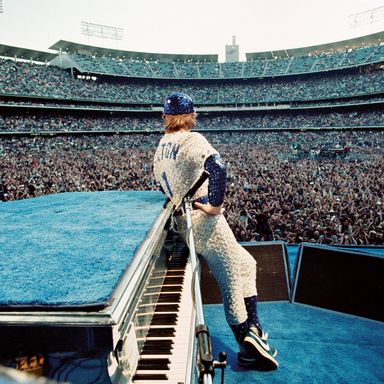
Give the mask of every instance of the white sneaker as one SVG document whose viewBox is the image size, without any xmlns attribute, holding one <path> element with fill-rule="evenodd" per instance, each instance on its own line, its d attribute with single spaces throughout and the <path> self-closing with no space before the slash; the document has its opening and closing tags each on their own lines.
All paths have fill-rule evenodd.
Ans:
<svg viewBox="0 0 384 384">
<path fill-rule="evenodd" d="M 268 342 L 264 340 L 257 334 L 253 331 L 249 330 L 245 338 L 241 349 L 238 355 L 238 359 L 239 365 L 245 366 L 256 365 L 261 369 L 265 369 L 269 370 L 278 368 L 278 363 L 275 358 L 277 354 L 277 350 L 274 348 L 269 346 Z"/>
<path fill-rule="evenodd" d="M 264 330 L 259 330 L 255 325 L 251 324 L 249 328 L 250 330 L 251 331 L 255 333 L 264 341 L 266 341 L 267 340 L 269 336 L 268 333 L 263 331 Z"/>
</svg>

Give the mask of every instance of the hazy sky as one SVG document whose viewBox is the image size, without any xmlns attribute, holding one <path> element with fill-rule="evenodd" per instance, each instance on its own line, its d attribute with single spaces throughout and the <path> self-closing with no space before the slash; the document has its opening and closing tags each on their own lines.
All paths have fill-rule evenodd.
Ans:
<svg viewBox="0 0 384 384">
<path fill-rule="evenodd" d="M 243 61 L 245 52 L 255 52 L 300 47 L 347 39 L 381 31 L 384 31 L 384 8 L 379 22 L 352 27 L 349 15 L 377 8 L 384 7 L 384 0 L 238 0 L 234 1 L 220 0 L 78 0 L 2 0 L 3 11 L 0 15 L 0 43 L 45 51 L 60 39 L 86 44 L 132 51 L 170 53 L 219 54 L 221 61 L 224 56 L 225 44 L 230 44 L 234 34 L 237 39 Z M 80 26 L 81 21 L 118 27 L 124 30 L 123 40 L 118 41 L 82 36 Z"/>
</svg>

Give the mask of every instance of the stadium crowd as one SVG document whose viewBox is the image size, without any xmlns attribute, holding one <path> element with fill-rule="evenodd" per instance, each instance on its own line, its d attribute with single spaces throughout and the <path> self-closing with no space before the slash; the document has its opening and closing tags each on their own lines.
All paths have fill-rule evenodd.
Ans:
<svg viewBox="0 0 384 384">
<path fill-rule="evenodd" d="M 129 65 L 107 59 L 97 61 L 82 57 L 83 65 L 91 69 L 98 65 L 101 73 L 106 67 L 121 75 L 128 69 L 133 77 L 137 71 L 143 71 L 141 79 L 87 75 L 73 77 L 69 72 L 55 67 L 0 59 L 0 96 L 9 103 L 29 103 L 36 96 L 45 98 L 45 102 L 64 102 L 68 108 L 81 102 L 84 109 L 96 104 L 102 109 L 119 107 L 128 108 L 130 102 L 143 109 L 161 105 L 166 95 L 176 89 L 190 94 L 198 106 L 220 104 L 231 106 L 242 104 L 284 103 L 293 105 L 298 102 L 330 104 L 353 100 L 367 100 L 367 107 L 291 110 L 203 113 L 199 116 L 197 128 L 230 132 L 205 133 L 226 160 L 228 172 L 225 214 L 238 241 L 267 240 L 282 240 L 292 243 L 308 242 L 348 244 L 384 244 L 383 202 L 384 198 L 384 130 L 369 131 L 269 132 L 234 132 L 240 129 L 268 128 L 345 127 L 383 126 L 381 107 L 368 107 L 371 100 L 381 101 L 384 87 L 384 71 L 363 69 L 297 76 L 273 76 L 299 70 L 325 69 L 330 65 L 365 63 L 368 51 L 359 50 L 347 56 L 343 53 L 301 60 L 273 60 L 226 65 L 215 63 L 156 65 L 134 62 Z M 130 190 L 154 190 L 158 188 L 152 175 L 152 161 L 162 124 L 159 114 L 142 113 L 130 114 L 119 111 L 50 111 L 42 105 L 36 111 L 12 112 L 9 106 L 3 107 L 0 117 L 0 132 L 26 132 L 111 131 L 110 135 L 73 135 L 0 138 L 0 201 L 5 202 L 50 194 L 77 191 Z M 335 147 L 350 150 L 344 159 L 319 159 L 291 156 L 299 149 L 306 152 Z M 199 77 L 240 77 L 239 80 L 195 81 Z M 142 130 L 146 133 L 125 135 L 112 132 Z M 169 73 L 169 80 L 149 79 L 163 73 Z M 240 78 L 245 74 L 261 76 L 251 80 Z M 186 77 L 188 81 L 170 80 L 176 73 L 176 77 Z M 382 56 L 381 48 L 374 51 Z"/>
<path fill-rule="evenodd" d="M 208 138 L 220 152 L 227 164 L 228 174 L 228 185 L 226 195 L 225 214 L 238 240 L 242 241 L 279 239 L 292 243 L 307 241 L 319 243 L 359 244 L 383 244 L 384 232 L 384 178 L 384 131 L 357 131 L 341 132 L 329 131 L 317 133 L 306 132 L 206 133 Z M 76 191 L 127 190 L 153 190 L 158 188 L 152 175 L 152 158 L 160 135 L 155 133 L 146 135 L 126 135 L 68 136 L 0 139 L 0 201 L 9 201 L 56 193 Z M 355 156 L 341 160 L 287 160 L 293 148 L 299 146 L 304 149 L 327 147 L 349 147 Z"/>
<path fill-rule="evenodd" d="M 285 50 L 284 57 L 261 57 L 254 54 L 252 61 L 242 62 L 226 62 L 222 63 L 206 61 L 207 58 L 199 57 L 198 61 L 181 62 L 177 60 L 173 62 L 160 62 L 154 59 L 127 58 L 123 57 L 91 56 L 71 53 L 69 58 L 85 71 L 93 73 L 107 73 L 113 75 L 120 75 L 141 77 L 176 78 L 198 78 L 202 79 L 233 78 L 241 78 L 305 73 L 351 67 L 382 61 L 384 50 L 382 45 L 373 44 L 367 47 L 325 52 L 314 52 L 300 56 L 287 57 L 288 53 Z"/>
<path fill-rule="evenodd" d="M 269 111 L 245 112 L 234 114 L 228 113 L 212 114 L 203 114 L 198 118 L 198 129 L 216 129 L 220 130 L 237 129 L 301 128 L 316 127 L 383 127 L 383 114 L 381 110 L 358 110 L 320 111 L 308 110 Z M 139 130 L 159 132 L 163 126 L 160 118 L 160 112 L 152 115 L 152 117 L 140 117 L 121 114 L 105 115 L 98 116 L 94 114 L 85 116 L 84 111 L 81 115 L 71 114 L 18 114 L 0 115 L 0 132 L 16 132 L 69 131 L 126 131 Z"/>
<path fill-rule="evenodd" d="M 380 70 L 369 72 L 339 73 L 290 77 L 284 76 L 263 78 L 251 80 L 215 81 L 210 82 L 188 81 L 129 79 L 121 77 L 92 79 L 74 78 L 66 71 L 53 66 L 46 66 L 0 59 L 0 85 L 1 93 L 68 99 L 87 99 L 91 100 L 130 103 L 144 103 L 161 105 L 167 94 L 177 89 L 187 93 L 193 98 L 196 104 L 220 104 L 289 102 L 301 100 L 312 100 L 347 97 L 354 97 L 358 95 L 381 93 L 384 87 L 384 71 Z"/>
</svg>

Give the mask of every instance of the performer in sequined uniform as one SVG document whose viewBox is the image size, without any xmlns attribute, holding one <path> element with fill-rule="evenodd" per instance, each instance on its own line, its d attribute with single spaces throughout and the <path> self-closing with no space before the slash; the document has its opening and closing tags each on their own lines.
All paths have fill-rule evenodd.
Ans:
<svg viewBox="0 0 384 384">
<path fill-rule="evenodd" d="M 268 345 L 267 334 L 263 332 L 257 312 L 256 267 L 255 259 L 238 244 L 223 214 L 223 206 L 226 184 L 226 167 L 219 154 L 200 133 L 190 131 L 195 126 L 196 116 L 193 102 L 188 95 L 176 92 L 166 98 L 163 115 L 165 128 L 165 133 L 158 145 L 154 159 L 154 173 L 163 190 L 175 206 L 179 205 L 185 195 L 205 169 L 209 174 L 208 179 L 193 197 L 194 202 L 191 216 L 196 252 L 204 257 L 220 288 L 223 299 L 226 319 L 232 330 L 240 347 L 238 358 L 239 364 L 245 366 L 259 366 L 274 369 L 279 365 L 275 359 L 277 351 Z M 185 214 L 181 211 L 175 213 L 178 231 L 185 236 L 186 232 Z"/>
</svg>

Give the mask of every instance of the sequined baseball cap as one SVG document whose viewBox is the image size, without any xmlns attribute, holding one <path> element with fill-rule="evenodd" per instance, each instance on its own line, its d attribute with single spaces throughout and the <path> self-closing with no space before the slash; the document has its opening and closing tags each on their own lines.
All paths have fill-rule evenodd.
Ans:
<svg viewBox="0 0 384 384">
<path fill-rule="evenodd" d="M 189 114 L 195 112 L 193 100 L 186 94 L 179 92 L 172 92 L 167 98 L 164 104 L 164 111 L 163 111 L 165 115 L 176 115 Z"/>
</svg>

